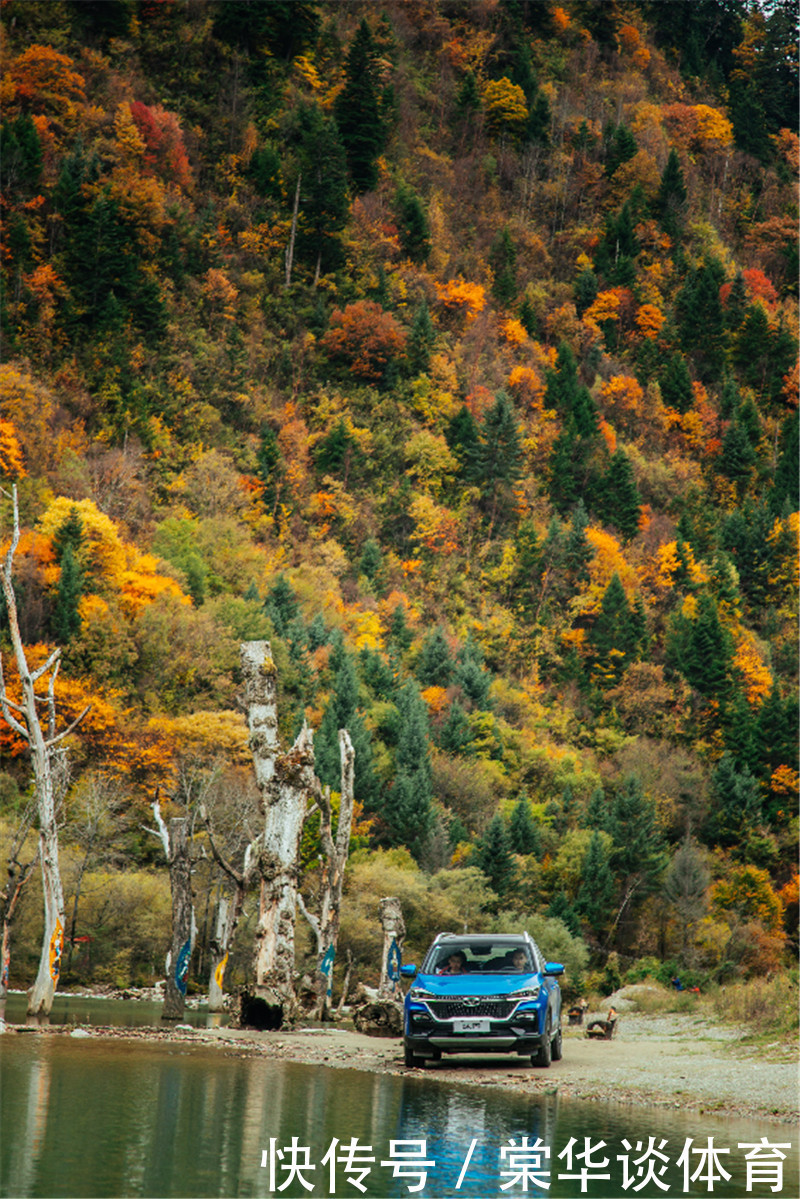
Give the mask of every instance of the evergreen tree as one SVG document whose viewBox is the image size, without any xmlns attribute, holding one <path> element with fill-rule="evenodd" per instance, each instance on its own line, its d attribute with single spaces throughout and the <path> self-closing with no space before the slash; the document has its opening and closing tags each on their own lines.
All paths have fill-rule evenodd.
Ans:
<svg viewBox="0 0 800 1199">
<path fill-rule="evenodd" d="M 544 914 L 549 918 L 561 920 L 573 937 L 580 937 L 582 933 L 580 919 L 567 897 L 564 891 L 560 891 L 554 896 Z"/>
<path fill-rule="evenodd" d="M 716 260 L 706 259 L 701 267 L 691 272 L 676 300 L 676 307 L 681 347 L 692 356 L 698 376 L 704 382 L 716 382 L 722 375 L 726 360 L 728 335 L 719 295 L 720 286 L 724 279 L 724 270 Z"/>
<path fill-rule="evenodd" d="M 641 499 L 630 462 L 623 450 L 617 450 L 613 455 L 607 471 L 601 483 L 597 503 L 602 516 L 606 522 L 620 531 L 626 541 L 634 537 L 638 531 L 641 512 Z"/>
<path fill-rule="evenodd" d="M 510 846 L 514 853 L 522 855 L 534 854 L 538 856 L 541 852 L 541 840 L 538 828 L 533 820 L 528 800 L 524 796 L 518 800 L 513 810 L 509 824 L 508 831 Z"/>
<path fill-rule="evenodd" d="M 743 494 L 750 479 L 757 457 L 746 431 L 738 421 L 734 420 L 729 427 L 723 439 L 721 452 L 718 464 L 718 470 L 735 484 L 739 495 Z"/>
<path fill-rule="evenodd" d="M 359 563 L 359 573 L 368 579 L 371 584 L 377 585 L 383 565 L 383 556 L 379 543 L 373 538 L 369 538 L 364 545 Z"/>
<path fill-rule="evenodd" d="M 300 610 L 297 598 L 285 575 L 280 573 L 268 593 L 264 605 L 264 611 L 270 618 L 277 634 L 282 637 L 286 636 L 291 623 L 297 620 Z"/>
<path fill-rule="evenodd" d="M 81 621 L 78 606 L 83 593 L 84 581 L 84 573 L 71 544 L 66 543 L 60 556 L 61 571 L 53 617 L 53 627 L 56 638 L 63 646 L 67 644 L 80 632 Z"/>
<path fill-rule="evenodd" d="M 497 301 L 504 305 L 510 303 L 516 293 L 516 249 L 507 228 L 504 228 L 493 240 L 489 253 L 489 262 L 494 274 L 492 293 Z"/>
<path fill-rule="evenodd" d="M 427 372 L 430 362 L 430 352 L 435 340 L 435 333 L 427 303 L 423 297 L 416 311 L 409 336 L 407 353 L 412 372 L 417 374 Z"/>
<path fill-rule="evenodd" d="M 508 832 L 502 818 L 499 814 L 494 817 L 477 843 L 473 859 L 478 867 L 486 877 L 494 893 L 501 899 L 511 891 L 515 882 L 516 868 L 509 842 Z"/>
<path fill-rule="evenodd" d="M 350 736 L 354 751 L 354 789 L 356 798 L 373 809 L 379 792 L 373 770 L 372 739 L 359 709 L 359 681 L 354 662 L 343 646 L 338 646 L 330 660 L 335 672 L 331 695 L 315 738 L 315 770 L 321 782 L 337 792 L 341 784 L 341 762 L 339 740 L 339 730 L 346 729 Z"/>
<path fill-rule="evenodd" d="M 475 479 L 483 489 L 482 503 L 487 511 L 490 535 L 497 522 L 507 516 L 513 504 L 512 488 L 522 475 L 523 465 L 523 454 L 517 419 L 511 402 L 505 392 L 499 392 L 494 404 L 486 414 L 473 459 L 473 470 Z"/>
<path fill-rule="evenodd" d="M 610 686 L 619 680 L 626 666 L 636 655 L 639 645 L 639 632 L 618 573 L 615 571 L 603 596 L 600 611 L 589 631 L 588 639 L 592 652 L 593 675 L 602 686 Z"/>
<path fill-rule="evenodd" d="M 386 134 L 381 112 L 378 71 L 376 65 L 377 51 L 368 23 L 364 17 L 359 25 L 348 52 L 345 67 L 345 83 L 335 102 L 335 117 L 345 149 L 354 192 L 358 194 L 374 190 L 378 181 L 377 160 L 384 146 Z"/>
<path fill-rule="evenodd" d="M 604 132 L 605 160 L 605 173 L 610 178 L 622 164 L 634 157 L 638 149 L 637 143 L 632 133 L 622 121 L 619 125 L 608 124 Z"/>
<path fill-rule="evenodd" d="M 615 891 L 615 879 L 609 863 L 608 854 L 598 831 L 592 834 L 583 864 L 581 884 L 575 900 L 575 910 L 586 922 L 597 936 L 611 924 L 612 907 Z"/>
<path fill-rule="evenodd" d="M 409 679 L 399 694 L 397 704 L 400 714 L 400 722 L 395 767 L 395 779 L 383 803 L 381 815 L 387 829 L 390 843 L 405 845 L 417 859 L 424 849 L 433 825 L 432 786 L 427 708 L 414 681 Z"/>
<path fill-rule="evenodd" d="M 665 165 L 654 207 L 661 226 L 673 241 L 677 241 L 681 235 L 685 218 L 687 194 L 683 173 L 676 151 L 672 148 Z"/>
<path fill-rule="evenodd" d="M 691 380 L 686 362 L 682 355 L 676 352 L 670 355 L 659 377 L 659 382 L 662 400 L 665 405 L 676 410 L 681 413 L 688 411 L 692 406 L 694 397 Z"/>
<path fill-rule="evenodd" d="M 298 181 L 300 185 L 295 256 L 314 270 L 314 279 L 340 265 L 343 258 L 340 235 L 349 214 L 349 200 L 347 186 L 347 165 L 344 147 L 335 121 L 327 116 L 317 104 L 303 103 L 291 110 L 285 133 L 287 144 L 294 148 L 296 156 L 295 171 L 285 173 L 286 190 L 293 201 Z"/>
<path fill-rule="evenodd" d="M 477 423 L 469 409 L 464 405 L 450 421 L 445 431 L 445 436 L 448 446 L 459 462 L 461 479 L 468 484 L 472 484 L 478 481 L 479 442 L 479 432 Z"/>
<path fill-rule="evenodd" d="M 534 338 L 538 330 L 538 324 L 535 311 L 530 300 L 526 295 L 523 299 L 518 311 L 518 317 L 525 330 L 529 337 Z"/>
<path fill-rule="evenodd" d="M 759 784 L 746 766 L 737 769 L 733 756 L 726 752 L 721 757 L 712 775 L 711 790 L 713 805 L 707 821 L 706 834 L 711 841 L 715 841 L 722 845 L 732 845 L 742 840 L 744 834 L 759 822 L 761 815 L 761 801 Z"/>
<path fill-rule="evenodd" d="M 4 192 L 21 192 L 29 193 L 37 189 L 41 175 L 43 164 L 43 154 L 41 142 L 31 116 L 27 113 L 22 113 L 13 120 L 4 120 L 0 126 L 0 178 Z"/>
<path fill-rule="evenodd" d="M 727 328 L 734 333 L 739 330 L 745 318 L 748 306 L 746 285 L 741 270 L 738 270 L 734 278 L 725 308 L 725 319 Z"/>
<path fill-rule="evenodd" d="M 437 627 L 424 638 L 416 672 L 416 676 L 423 687 L 434 686 L 447 687 L 451 678 L 454 665 L 447 640 L 441 627 Z"/>
<path fill-rule="evenodd" d="M 577 313 L 580 317 L 594 302 L 598 295 L 599 287 L 597 276 L 593 270 L 587 267 L 579 275 L 574 286 L 574 293 Z"/>
<path fill-rule="evenodd" d="M 780 512 L 786 504 L 790 510 L 796 510 L 800 493 L 800 414 L 796 411 L 784 419 L 781 425 L 779 444 L 779 458 L 774 474 L 772 489 L 769 498 L 769 506 L 772 513 Z"/>
<path fill-rule="evenodd" d="M 409 648 L 413 640 L 413 634 L 407 623 L 405 610 L 402 604 L 398 604 L 392 611 L 387 632 L 387 639 L 391 646 L 395 647 L 401 655 Z"/>
<path fill-rule="evenodd" d="M 424 208 L 418 196 L 407 184 L 401 184 L 397 191 L 396 200 L 398 215 L 398 225 L 401 244 L 405 253 L 412 262 L 421 263 L 426 261 L 430 252 L 430 228 Z"/>
<path fill-rule="evenodd" d="M 630 882 L 635 881 L 642 897 L 650 890 L 666 865 L 663 835 L 659 826 L 655 801 L 644 794 L 639 778 L 631 774 L 615 792 L 606 827 L 614 842 L 610 865 L 617 877 Z"/>
<path fill-rule="evenodd" d="M 691 633 L 685 670 L 689 682 L 707 698 L 724 699 L 728 692 L 730 683 L 730 672 L 733 654 L 730 636 L 720 623 L 715 599 L 707 592 L 702 592 L 698 600 L 697 613 L 691 625 Z"/>
<path fill-rule="evenodd" d="M 482 667 L 483 656 L 478 645 L 473 640 L 467 640 L 458 652 L 454 681 L 460 688 L 464 696 L 475 709 L 486 710 L 489 706 L 489 691 L 491 684 L 491 674 Z"/>
<path fill-rule="evenodd" d="M 474 738 L 474 734 L 465 710 L 458 700 L 454 700 L 449 706 L 446 718 L 442 725 L 439 736 L 439 747 L 448 754 L 469 756 Z"/>
</svg>

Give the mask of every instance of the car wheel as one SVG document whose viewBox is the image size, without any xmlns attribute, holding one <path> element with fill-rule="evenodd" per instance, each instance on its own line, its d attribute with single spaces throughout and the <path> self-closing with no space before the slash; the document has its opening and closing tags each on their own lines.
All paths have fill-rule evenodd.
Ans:
<svg viewBox="0 0 800 1199">
<path fill-rule="evenodd" d="M 424 1066 L 425 1059 L 415 1054 L 407 1042 L 404 1046 L 404 1059 L 406 1067 L 412 1068 Z"/>
<path fill-rule="evenodd" d="M 551 1014 L 548 1008 L 546 1019 L 544 1037 L 538 1052 L 531 1057 L 531 1061 L 534 1066 L 545 1068 L 550 1067 L 552 1058 L 552 1045 Z"/>
<path fill-rule="evenodd" d="M 563 1054 L 563 1041 L 561 1024 L 559 1024 L 556 1033 L 551 1042 L 551 1057 L 553 1061 L 558 1061 L 562 1060 Z"/>
</svg>

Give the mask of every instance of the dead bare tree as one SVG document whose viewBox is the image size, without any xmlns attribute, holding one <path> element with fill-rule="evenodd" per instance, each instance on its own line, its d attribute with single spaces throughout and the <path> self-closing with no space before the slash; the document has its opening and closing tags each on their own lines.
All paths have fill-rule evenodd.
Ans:
<svg viewBox="0 0 800 1199">
<path fill-rule="evenodd" d="M 251 847 L 260 880 L 259 917 L 255 935 L 254 973 L 255 977 L 255 998 L 270 1006 L 278 1023 L 295 1015 L 297 1004 L 295 981 L 295 931 L 299 843 L 310 797 L 317 798 L 321 789 L 314 770 L 313 735 L 305 723 L 291 750 L 281 754 L 278 735 L 277 674 L 268 641 L 243 642 L 240 651 L 244 683 L 244 703 L 250 735 L 249 739 L 264 818 L 263 828 Z"/>
<path fill-rule="evenodd" d="M 21 704 L 12 700 L 6 687 L 0 654 L 0 708 L 7 723 L 28 745 L 33 769 L 39 833 L 39 852 L 41 863 L 44 899 L 44 924 L 42 948 L 37 976 L 28 998 L 28 1014 L 49 1014 L 60 974 L 65 922 L 64 902 L 59 863 L 56 813 L 58 792 L 56 777 L 59 769 L 65 765 L 62 743 L 74 730 L 90 709 L 89 704 L 66 729 L 57 735 L 55 715 L 55 684 L 60 662 L 61 648 L 56 648 L 39 668 L 30 670 L 21 636 L 13 579 L 13 561 L 20 537 L 17 489 L 13 486 L 11 493 L 1 488 L 0 493 L 12 502 L 13 524 L 11 540 L 5 558 L 0 564 L 0 582 L 5 600 L 9 630 L 22 690 Z M 35 691 L 36 683 L 49 675 L 47 697 L 38 697 Z M 47 706 L 47 733 L 43 729 L 38 708 L 41 703 Z"/>
<path fill-rule="evenodd" d="M 189 968 L 196 935 L 196 926 L 191 885 L 191 866 L 189 850 L 189 817 L 173 817 L 168 828 L 161 813 L 159 796 L 157 791 L 152 807 L 157 829 L 149 830 L 160 838 L 168 864 L 172 903 L 172 936 L 165 966 L 165 994 L 162 1020 L 178 1020 L 183 1018 Z"/>
<path fill-rule="evenodd" d="M 224 975 L 231 944 L 244 904 L 247 891 L 253 877 L 255 865 L 250 845 L 245 851 L 244 864 L 241 871 L 234 867 L 220 851 L 216 843 L 209 815 L 204 805 L 200 807 L 200 818 L 206 830 L 213 857 L 233 885 L 233 897 L 221 895 L 217 903 L 214 931 L 210 939 L 211 961 L 208 996 L 209 1011 L 222 1011 L 224 1007 Z"/>
<path fill-rule="evenodd" d="M 0 1022 L 3 1018 L 9 981 L 11 930 L 13 918 L 24 888 L 31 876 L 38 860 L 39 851 L 38 844 L 28 861 L 20 861 L 35 815 L 35 803 L 31 802 L 27 806 L 12 837 L 7 859 L 7 876 L 5 885 L 0 895 L 0 908 L 2 912 L 2 932 L 0 944 Z"/>
<path fill-rule="evenodd" d="M 340 729 L 339 734 L 341 765 L 341 796 L 337 832 L 335 842 L 332 831 L 332 812 L 329 788 L 322 789 L 319 804 L 321 815 L 320 840 L 325 859 L 318 915 L 309 911 L 298 891 L 298 905 L 315 934 L 317 957 L 315 984 L 316 999 L 313 1014 L 319 1019 L 331 1018 L 331 985 L 333 966 L 339 931 L 341 902 L 345 867 L 349 851 L 354 801 L 354 750 L 348 732 Z"/>
</svg>

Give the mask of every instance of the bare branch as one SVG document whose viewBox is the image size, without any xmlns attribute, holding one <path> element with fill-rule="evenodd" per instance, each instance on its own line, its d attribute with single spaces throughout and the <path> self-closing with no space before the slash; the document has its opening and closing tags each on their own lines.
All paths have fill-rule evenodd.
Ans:
<svg viewBox="0 0 800 1199">
<path fill-rule="evenodd" d="M 200 806 L 200 819 L 205 829 L 213 856 L 219 866 L 237 886 L 245 887 L 245 876 L 233 867 L 222 855 L 215 842 L 210 820 L 205 805 Z"/>
<path fill-rule="evenodd" d="M 49 656 L 45 663 L 30 673 L 31 683 L 35 684 L 38 680 L 58 663 L 62 651 L 60 647 L 56 647 Z M 53 675 L 57 674 L 57 667 Z"/>
<path fill-rule="evenodd" d="M 0 654 L 0 708 L 6 721 L 13 730 L 26 740 L 30 741 L 30 736 L 27 728 L 12 715 L 11 707 L 24 714 L 24 709 L 9 700 L 6 690 L 5 682 L 2 667 L 2 654 Z"/>
<path fill-rule="evenodd" d="M 70 734 L 91 710 L 92 704 L 89 703 L 69 726 L 59 734 L 53 737 L 46 742 L 48 749 L 55 746 Z"/>
</svg>

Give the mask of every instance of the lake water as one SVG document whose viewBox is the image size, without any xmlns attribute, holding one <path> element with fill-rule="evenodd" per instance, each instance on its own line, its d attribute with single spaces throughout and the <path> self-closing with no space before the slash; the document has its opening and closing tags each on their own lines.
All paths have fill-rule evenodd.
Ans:
<svg viewBox="0 0 800 1199">
<path fill-rule="evenodd" d="M 390 1197 L 410 1195 L 444 1199 L 530 1195 L 619 1199 L 626 1195 L 797 1196 L 797 1132 L 791 1126 L 720 1120 L 652 1110 L 560 1101 L 555 1095 L 529 1100 L 488 1087 L 441 1084 L 434 1077 L 375 1075 L 352 1070 L 305 1066 L 187 1045 L 9 1031 L 0 1038 L 0 1193 L 5 1199 L 144 1196 L 355 1196 Z M 764 1136 L 770 1144 L 789 1142 L 780 1191 L 773 1192 L 776 1168 L 764 1162 L 758 1183 L 748 1191 L 745 1152 L 737 1143 L 758 1144 Z M 650 1136 L 669 1163 L 658 1178 L 667 1191 L 647 1179 L 647 1163 L 634 1164 L 647 1151 Z M 629 1141 L 631 1185 L 624 1189 L 623 1138 Z M 709 1137 L 721 1163 L 731 1178 L 728 1182 L 708 1159 Z M 687 1143 L 691 1163 L 687 1180 L 678 1160 Z M 423 1150 L 428 1166 L 398 1155 Z M 291 1173 L 293 1142 L 295 1163 L 314 1167 Z M 415 1189 L 422 1169 L 426 1175 L 424 1189 Z M 330 1163 L 322 1161 L 335 1141 Z M 774 1164 L 777 1154 L 762 1150 Z"/>
</svg>

